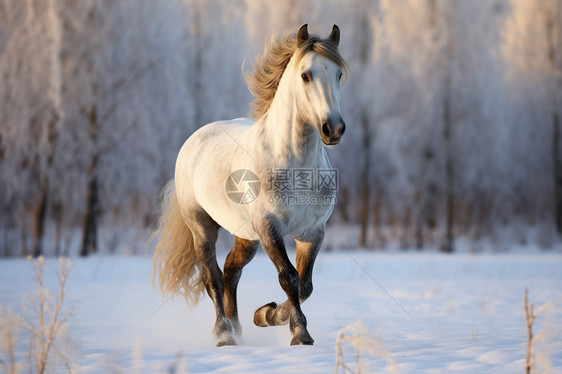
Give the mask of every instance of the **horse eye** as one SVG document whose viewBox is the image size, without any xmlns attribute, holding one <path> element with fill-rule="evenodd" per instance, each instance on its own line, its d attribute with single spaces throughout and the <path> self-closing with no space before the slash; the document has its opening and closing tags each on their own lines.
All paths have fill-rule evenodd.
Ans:
<svg viewBox="0 0 562 374">
<path fill-rule="evenodd" d="M 339 81 L 341 81 L 343 74 L 344 73 L 340 72 L 338 78 Z"/>
<path fill-rule="evenodd" d="M 301 75 L 301 79 L 302 78 L 304 82 L 309 82 L 313 79 L 312 78 L 309 73 L 304 73 Z"/>
</svg>

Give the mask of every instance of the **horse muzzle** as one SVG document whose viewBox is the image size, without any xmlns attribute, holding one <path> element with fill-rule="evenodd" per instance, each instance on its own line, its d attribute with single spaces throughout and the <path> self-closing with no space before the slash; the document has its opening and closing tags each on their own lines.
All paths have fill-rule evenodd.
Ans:
<svg viewBox="0 0 562 374">
<path fill-rule="evenodd" d="M 335 145 L 339 143 L 345 131 L 346 127 L 345 122 L 341 118 L 337 121 L 331 121 L 329 120 L 323 123 L 321 129 L 321 137 L 324 144 L 329 145 Z"/>
</svg>

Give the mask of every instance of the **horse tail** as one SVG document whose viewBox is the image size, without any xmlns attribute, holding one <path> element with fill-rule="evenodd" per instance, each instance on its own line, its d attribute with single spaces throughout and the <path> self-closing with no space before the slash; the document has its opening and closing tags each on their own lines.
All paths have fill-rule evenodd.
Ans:
<svg viewBox="0 0 562 374">
<path fill-rule="evenodd" d="M 172 180 L 163 188 L 158 227 L 152 237 L 159 235 L 159 239 L 156 245 L 153 260 L 153 274 L 152 278 L 154 284 L 157 275 L 159 285 L 163 298 L 169 294 L 171 298 L 176 294 L 182 295 L 190 305 L 195 306 L 203 293 L 205 288 L 195 251 L 192 232 L 182 216 L 175 189 L 174 180 Z"/>
</svg>

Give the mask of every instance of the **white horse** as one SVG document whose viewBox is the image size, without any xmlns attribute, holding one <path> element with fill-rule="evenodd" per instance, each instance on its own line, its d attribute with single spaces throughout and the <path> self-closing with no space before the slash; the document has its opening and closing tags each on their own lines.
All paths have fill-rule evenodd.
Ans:
<svg viewBox="0 0 562 374">
<path fill-rule="evenodd" d="M 300 306 L 311 294 L 313 264 L 323 240 L 327 220 L 331 214 L 335 203 L 334 174 L 323 145 L 338 144 L 346 128 L 340 113 L 340 81 L 348 66 L 337 51 L 341 32 L 335 24 L 327 40 L 309 35 L 306 24 L 296 32 L 272 38 L 254 65 L 254 72 L 247 77 L 249 88 L 256 98 L 252 112 L 255 122 L 245 119 L 211 123 L 197 130 L 183 145 L 176 160 L 175 177 L 165 188 L 158 230 L 160 238 L 155 251 L 153 263 L 163 295 L 181 293 L 189 303 L 197 304 L 204 287 L 216 306 L 216 321 L 214 330 L 219 346 L 235 344 L 235 335 L 242 333 L 237 313 L 236 290 L 243 267 L 255 256 L 259 241 L 277 269 L 280 284 L 289 299 L 281 304 L 269 303 L 256 310 L 253 322 L 260 327 L 289 323 L 293 336 L 291 344 L 314 344 L 307 330 L 307 322 Z M 215 247 L 219 226 L 237 237 L 224 265 L 224 277 L 217 263 Z M 296 269 L 287 256 L 283 240 L 286 234 L 296 239 Z"/>
</svg>

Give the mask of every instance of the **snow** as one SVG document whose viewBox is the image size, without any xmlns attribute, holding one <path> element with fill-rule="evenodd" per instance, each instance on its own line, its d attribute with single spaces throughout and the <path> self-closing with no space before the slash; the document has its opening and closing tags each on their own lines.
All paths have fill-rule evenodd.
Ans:
<svg viewBox="0 0 562 374">
<path fill-rule="evenodd" d="M 287 326 L 259 328 L 252 324 L 253 310 L 267 302 L 284 300 L 273 266 L 263 251 L 245 268 L 238 292 L 243 336 L 238 346 L 216 348 L 210 332 L 214 321 L 214 311 L 208 296 L 194 309 L 187 308 L 181 298 L 164 302 L 151 285 L 151 259 L 147 257 L 118 257 L 96 256 L 85 259 L 74 259 L 67 287 L 68 295 L 66 305 L 75 308 L 75 318 L 71 321 L 70 338 L 78 345 L 72 357 L 80 373 L 131 372 L 143 373 L 166 372 L 175 364 L 179 372 L 198 373 L 334 373 L 336 342 L 339 330 L 360 321 L 369 334 L 391 356 L 362 352 L 361 361 L 364 371 L 379 372 L 392 369 L 391 360 L 400 373 L 509 373 L 524 372 L 527 337 L 523 306 L 524 289 L 529 289 L 529 298 L 537 310 L 542 304 L 551 303 L 535 320 L 537 369 L 551 373 L 562 372 L 562 271 L 562 257 L 559 253 L 451 255 L 410 252 L 339 251 L 320 253 L 315 267 L 313 295 L 303 306 L 315 344 L 311 347 L 289 347 L 290 335 Z M 1 260 L 0 265 L 0 303 L 22 313 L 22 296 L 36 291 L 31 268 L 27 260 Z M 55 293 L 57 260 L 46 259 L 45 285 Z M 348 345 L 344 347 L 344 361 L 355 371 L 355 351 Z M 21 343 L 20 354 L 26 351 L 25 343 Z"/>
</svg>

